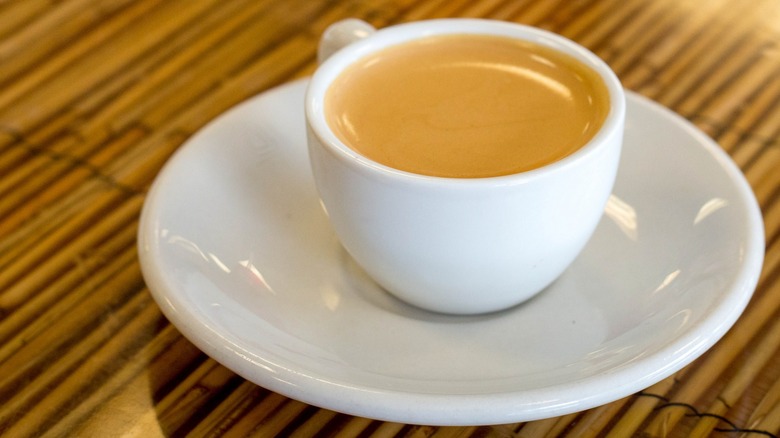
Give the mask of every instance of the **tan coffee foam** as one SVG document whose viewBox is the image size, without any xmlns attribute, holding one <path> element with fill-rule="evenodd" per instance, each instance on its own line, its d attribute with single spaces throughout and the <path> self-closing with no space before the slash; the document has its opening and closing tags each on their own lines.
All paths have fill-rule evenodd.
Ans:
<svg viewBox="0 0 780 438">
<path fill-rule="evenodd" d="M 432 37 L 388 48 L 360 60 L 345 70 L 332 84 L 326 96 L 325 111 L 330 125 L 338 137 L 350 147 L 373 160 L 394 168 L 424 175 L 467 178 L 506 175 L 537 168 L 556 161 L 574 152 L 588 142 L 600 128 L 610 108 L 607 89 L 598 75 L 569 56 L 543 46 L 502 37 L 478 35 L 448 35 Z"/>
</svg>

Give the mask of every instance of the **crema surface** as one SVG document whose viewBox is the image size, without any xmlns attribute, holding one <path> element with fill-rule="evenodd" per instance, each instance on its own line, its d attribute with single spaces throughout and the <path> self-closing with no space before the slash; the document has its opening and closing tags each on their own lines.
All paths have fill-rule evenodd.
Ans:
<svg viewBox="0 0 780 438">
<path fill-rule="evenodd" d="M 573 153 L 589 141 L 600 128 L 609 110 L 608 92 L 600 77 L 578 61 L 557 51 L 532 43 L 497 36 L 475 35 L 447 35 L 431 37 L 391 47 L 359 60 L 344 71 L 332 84 L 326 96 L 325 109 L 328 123 L 342 141 L 361 154 L 384 165 L 413 173 L 443 177 L 468 178 L 499 176 L 531 170 L 556 161 Z"/>
</svg>

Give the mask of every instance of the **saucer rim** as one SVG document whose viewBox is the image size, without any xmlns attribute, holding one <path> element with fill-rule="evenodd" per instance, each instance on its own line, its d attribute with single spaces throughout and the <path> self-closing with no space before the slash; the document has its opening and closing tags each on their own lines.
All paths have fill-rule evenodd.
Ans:
<svg viewBox="0 0 780 438">
<path fill-rule="evenodd" d="M 187 308 L 187 302 L 174 292 L 177 288 L 158 268 L 158 254 L 151 250 L 155 242 L 158 211 L 161 207 L 157 193 L 173 175 L 169 167 L 197 136 L 270 93 L 284 93 L 305 85 L 309 79 L 301 79 L 267 91 L 229 110 L 199 131 L 178 150 L 157 176 L 145 199 L 138 230 L 138 251 L 142 272 L 151 293 L 165 315 L 186 338 L 220 363 L 250 381 L 291 398 L 336 411 L 388 421 L 398 421 L 417 424 L 456 425 L 497 424 L 546 418 L 580 411 L 604 404 L 639 391 L 671 375 L 701 355 L 716 343 L 739 318 L 750 299 L 759 279 L 764 257 L 764 237 L 762 216 L 753 192 L 741 171 L 720 146 L 685 119 L 647 98 L 626 89 L 627 109 L 632 106 L 630 101 L 647 107 L 666 121 L 682 127 L 688 135 L 695 138 L 697 147 L 703 148 L 719 163 L 740 196 L 747 225 L 745 254 L 740 271 L 728 286 L 723 286 L 722 302 L 673 342 L 643 358 L 644 369 L 638 379 L 635 364 L 619 364 L 603 374 L 535 389 L 477 394 L 434 394 L 355 386 L 346 381 L 323 377 L 300 375 L 277 366 L 275 372 L 288 371 L 282 375 L 257 373 L 257 364 L 236 354 L 241 352 L 255 359 L 264 359 L 235 344 L 225 345 L 216 337 L 203 332 L 196 313 Z M 527 400 L 559 400 L 531 410 L 528 406 Z M 682 347 L 687 347 L 684 354 L 669 354 Z M 648 367 L 647 363 L 653 364 L 664 363 L 662 367 Z M 591 395 L 573 398 L 572 393 Z M 627 110 L 626 119 L 630 121 L 631 113 Z M 707 337 L 700 336 L 707 327 Z M 609 386 L 608 396 L 602 391 Z"/>
</svg>

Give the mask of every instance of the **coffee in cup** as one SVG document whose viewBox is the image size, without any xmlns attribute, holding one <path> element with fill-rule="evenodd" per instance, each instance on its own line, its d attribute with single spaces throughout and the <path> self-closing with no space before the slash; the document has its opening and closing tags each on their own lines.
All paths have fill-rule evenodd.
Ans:
<svg viewBox="0 0 780 438">
<path fill-rule="evenodd" d="M 501 310 L 531 298 L 557 279 L 583 249 L 601 218 L 617 173 L 625 115 L 625 96 L 619 80 L 602 60 L 570 40 L 543 30 L 516 24 L 489 20 L 447 19 L 407 23 L 372 32 L 368 25 L 352 20 L 333 25 L 320 42 L 321 64 L 310 81 L 305 100 L 308 146 L 313 177 L 329 221 L 348 254 L 382 287 L 400 299 L 424 309 L 445 313 L 472 314 Z M 364 38 L 351 43 L 352 35 Z"/>
<path fill-rule="evenodd" d="M 331 84 L 326 96 L 324 110 L 330 126 L 341 141 L 360 154 L 383 165 L 413 173 L 440 177 L 463 178 L 491 177 L 519 173 L 547 165 L 573 153 L 588 142 L 600 128 L 609 110 L 609 94 L 600 76 L 572 57 L 556 50 L 533 42 L 492 35 L 454 34 L 432 36 L 386 48 L 354 62 Z"/>
</svg>

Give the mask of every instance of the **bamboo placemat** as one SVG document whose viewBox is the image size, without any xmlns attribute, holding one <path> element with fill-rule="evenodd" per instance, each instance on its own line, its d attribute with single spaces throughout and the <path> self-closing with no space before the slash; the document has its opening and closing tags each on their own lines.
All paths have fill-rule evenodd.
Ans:
<svg viewBox="0 0 780 438">
<path fill-rule="evenodd" d="M 780 3 L 775 0 L 613 0 L 595 1 L 489 0 L 281 1 L 257 0 L 12 0 L 0 2 L 0 430 L 7 436 L 162 436 L 201 435 L 414 437 L 479 436 L 777 436 L 780 432 L 780 152 Z M 754 189 L 765 218 L 767 251 L 764 270 L 752 302 L 738 323 L 712 350 L 683 370 L 644 391 L 596 409 L 542 421 L 486 427 L 432 427 L 389 423 L 344 415 L 291 400 L 247 382 L 194 348 L 161 314 L 141 278 L 135 245 L 138 217 L 147 190 L 163 163 L 200 127 L 234 105 L 258 93 L 312 72 L 317 40 L 326 25 L 345 17 L 360 17 L 378 26 L 435 17 L 486 17 L 530 24 L 561 33 L 592 49 L 614 68 L 626 86 L 676 111 L 712 136 L 736 160 Z"/>
</svg>

